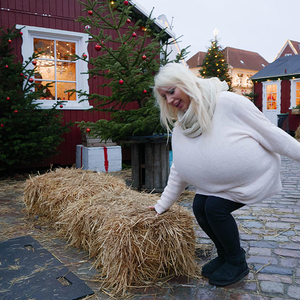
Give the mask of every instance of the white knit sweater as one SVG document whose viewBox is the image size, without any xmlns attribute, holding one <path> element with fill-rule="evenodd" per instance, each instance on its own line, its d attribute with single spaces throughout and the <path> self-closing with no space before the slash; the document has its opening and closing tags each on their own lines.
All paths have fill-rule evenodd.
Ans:
<svg viewBox="0 0 300 300">
<path fill-rule="evenodd" d="M 156 212 L 161 213 L 169 209 L 178 198 L 187 185 L 190 184 L 196 187 L 196 193 L 221 197 L 230 200 L 246 204 L 252 204 L 277 193 L 281 190 L 280 167 L 280 155 L 287 156 L 300 162 L 300 143 L 281 129 L 272 124 L 255 106 L 251 101 L 244 97 L 230 92 L 221 92 L 213 118 L 211 131 L 194 138 L 189 138 L 183 134 L 179 125 L 175 126 L 172 137 L 173 163 L 170 172 L 168 183 L 160 199 L 155 206 Z"/>
</svg>

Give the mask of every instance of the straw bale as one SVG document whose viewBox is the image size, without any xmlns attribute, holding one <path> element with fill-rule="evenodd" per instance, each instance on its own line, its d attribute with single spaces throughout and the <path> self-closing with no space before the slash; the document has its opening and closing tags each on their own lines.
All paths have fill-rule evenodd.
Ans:
<svg viewBox="0 0 300 300">
<path fill-rule="evenodd" d="M 69 203 L 90 197 L 98 193 L 98 191 L 114 191 L 116 194 L 123 189 L 127 189 L 125 182 L 122 180 L 103 173 L 96 173 L 89 171 L 84 171 L 80 169 L 68 168 L 59 168 L 45 174 L 32 177 L 26 181 L 24 192 L 24 200 L 28 213 L 41 215 L 55 221 L 59 214 Z"/>
<path fill-rule="evenodd" d="M 198 271 L 195 261 L 195 234 L 193 228 L 193 219 L 190 213 L 176 204 L 166 213 L 158 216 L 146 207 L 155 203 L 158 197 L 154 195 L 139 193 L 128 188 L 120 193 L 117 198 L 113 193 L 99 194 L 89 199 L 70 204 L 60 216 L 57 222 L 60 226 L 60 233 L 65 235 L 69 240 L 70 244 L 88 250 L 91 257 L 96 257 L 94 266 L 101 270 L 101 277 L 104 278 L 103 287 L 109 290 L 113 295 L 120 294 L 124 295 L 131 286 L 139 286 L 155 282 L 164 277 L 171 276 L 196 276 Z"/>
<path fill-rule="evenodd" d="M 122 180 L 106 174 L 73 169 L 59 169 L 27 180 L 24 199 L 29 213 L 43 214 L 56 223 L 59 234 L 67 238 L 70 245 L 87 250 L 90 256 L 95 258 L 94 266 L 99 270 L 103 288 L 111 295 L 124 297 L 131 287 L 142 286 L 152 284 L 166 277 L 179 276 L 189 276 L 193 277 L 198 275 L 198 267 L 195 260 L 195 245 L 194 220 L 189 211 L 179 205 L 175 205 L 166 213 L 156 216 L 155 212 L 148 209 L 147 207 L 156 203 L 158 196 L 146 193 L 141 193 L 131 189 Z"/>
<path fill-rule="evenodd" d="M 101 229 L 101 235 L 99 234 L 95 244 L 101 245 L 101 250 L 95 263 L 96 267 L 101 267 L 101 274 L 105 279 L 103 287 L 108 289 L 115 294 L 125 294 L 126 290 L 133 286 L 143 286 L 150 282 L 153 283 L 167 276 L 196 276 L 197 272 L 197 266 L 195 263 L 195 238 L 192 225 L 192 221 L 188 214 L 176 206 L 175 208 L 161 216 L 156 217 L 149 211 L 141 211 L 133 216 L 129 216 L 122 214 L 121 216 L 115 215 L 104 223 Z"/>
</svg>

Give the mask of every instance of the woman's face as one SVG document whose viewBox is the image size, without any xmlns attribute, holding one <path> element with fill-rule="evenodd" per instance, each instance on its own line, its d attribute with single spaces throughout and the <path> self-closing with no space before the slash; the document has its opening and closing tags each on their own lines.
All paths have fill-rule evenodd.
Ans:
<svg viewBox="0 0 300 300">
<path fill-rule="evenodd" d="M 174 86 L 169 86 L 169 87 L 157 89 L 162 98 L 166 100 L 167 104 L 176 107 L 178 110 L 185 111 L 187 110 L 190 104 L 190 97 L 181 90 L 178 88 Z"/>
</svg>

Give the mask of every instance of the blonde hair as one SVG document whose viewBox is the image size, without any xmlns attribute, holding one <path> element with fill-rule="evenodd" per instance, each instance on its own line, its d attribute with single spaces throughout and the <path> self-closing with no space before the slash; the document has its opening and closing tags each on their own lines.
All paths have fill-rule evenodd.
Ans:
<svg viewBox="0 0 300 300">
<path fill-rule="evenodd" d="M 168 132 L 171 132 L 170 125 L 174 126 L 177 119 L 177 114 L 178 110 L 177 108 L 167 104 L 166 100 L 159 94 L 158 89 L 165 89 L 173 86 L 178 88 L 190 97 L 192 108 L 202 129 L 202 132 L 209 131 L 211 127 L 212 119 L 215 109 L 219 92 L 222 90 L 222 83 L 218 78 L 202 79 L 193 74 L 191 70 L 179 63 L 170 63 L 160 68 L 160 69 L 154 80 L 154 88 L 153 90 L 154 96 L 160 107 L 160 116 L 162 124 L 167 128 Z"/>
</svg>

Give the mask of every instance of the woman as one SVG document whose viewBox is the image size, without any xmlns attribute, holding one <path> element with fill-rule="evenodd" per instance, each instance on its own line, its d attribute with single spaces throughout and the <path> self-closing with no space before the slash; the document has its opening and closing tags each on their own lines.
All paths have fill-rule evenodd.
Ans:
<svg viewBox="0 0 300 300">
<path fill-rule="evenodd" d="M 273 125 L 255 106 L 251 101 L 244 97 L 227 91 L 228 85 L 216 78 L 208 79 L 202 79 L 197 77 L 187 68 L 180 64 L 171 63 L 163 67 L 155 77 L 154 94 L 159 104 L 161 111 L 161 120 L 170 133 L 170 125 L 174 126 L 172 137 L 173 161 L 167 185 L 160 199 L 155 206 L 150 208 L 156 210 L 157 214 L 161 214 L 170 208 L 189 183 L 197 188 L 193 204 L 193 211 L 200 226 L 211 239 L 216 247 L 218 256 L 203 266 L 202 275 L 209 278 L 209 282 L 214 285 L 223 286 L 231 284 L 241 279 L 249 273 L 244 251 L 241 247 L 237 225 L 231 213 L 247 204 L 256 203 L 281 191 L 280 168 L 280 155 L 285 155 L 300 162 L 300 145 L 296 140 L 279 128 Z"/>
</svg>

